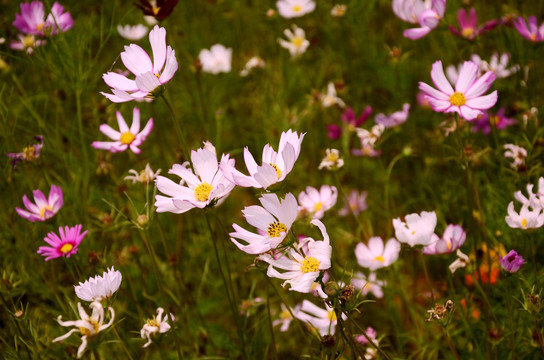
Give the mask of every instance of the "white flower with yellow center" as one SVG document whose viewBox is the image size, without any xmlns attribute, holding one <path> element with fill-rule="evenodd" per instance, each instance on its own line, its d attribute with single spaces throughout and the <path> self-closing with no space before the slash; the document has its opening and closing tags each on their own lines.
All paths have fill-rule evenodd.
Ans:
<svg viewBox="0 0 544 360">
<path fill-rule="evenodd" d="M 330 14 L 334 17 L 343 17 L 345 14 L 347 10 L 347 5 L 343 4 L 338 4 L 334 5 L 330 12 Z"/>
<path fill-rule="evenodd" d="M 361 290 L 361 295 L 365 297 L 368 293 L 372 293 L 376 298 L 383 298 L 383 292 L 382 287 L 387 285 L 387 282 L 382 280 L 377 280 L 376 273 L 372 271 L 367 278 L 362 272 L 356 272 L 352 278 L 351 283 L 356 289 Z"/>
<path fill-rule="evenodd" d="M 293 32 L 289 29 L 284 29 L 284 34 L 288 40 L 281 39 L 277 39 L 280 46 L 288 50 L 293 58 L 298 56 L 304 53 L 307 49 L 310 43 L 306 38 L 304 30 L 300 28 L 293 24 L 292 26 Z"/>
<path fill-rule="evenodd" d="M 344 164 L 344 160 L 340 157 L 340 153 L 338 149 L 326 149 L 326 154 L 325 156 L 318 167 L 319 170 L 325 168 L 329 170 L 335 170 L 341 168 Z"/>
<path fill-rule="evenodd" d="M 236 224 L 232 224 L 235 232 L 230 233 L 231 239 L 236 246 L 241 250 L 249 254 L 260 254 L 270 250 L 274 249 L 284 240 L 297 216 L 298 206 L 295 198 L 291 193 L 287 193 L 284 200 L 280 200 L 275 194 L 265 194 L 259 199 L 263 207 L 255 205 L 246 207 L 242 211 L 248 223 L 258 229 L 259 235 L 248 231 Z M 242 240 L 240 242 L 234 239 Z"/>
<path fill-rule="evenodd" d="M 433 236 L 437 221 L 436 213 L 423 211 L 421 214 L 414 213 L 405 216 L 405 222 L 401 221 L 400 218 L 393 219 L 393 223 L 397 240 L 410 246 L 421 245 L 427 246 L 433 242 Z"/>
<path fill-rule="evenodd" d="M 326 211 L 332 208 L 336 204 L 337 198 L 337 190 L 335 186 L 322 185 L 319 191 L 315 188 L 308 186 L 304 191 L 299 194 L 298 199 L 301 211 L 311 213 L 314 219 L 321 219 Z"/>
<path fill-rule="evenodd" d="M 211 50 L 205 49 L 201 50 L 199 54 L 199 59 L 202 65 L 202 70 L 209 73 L 213 74 L 217 74 L 221 72 L 227 73 L 231 71 L 232 53 L 232 48 L 227 48 L 221 44 L 215 44 L 209 49 Z"/>
<path fill-rule="evenodd" d="M 219 167 L 215 149 L 211 143 L 206 142 L 204 147 L 190 153 L 194 170 L 194 174 L 189 167 L 189 163 L 179 164 L 174 164 L 168 173 L 178 175 L 183 181 L 179 184 L 174 182 L 163 176 L 157 176 L 156 181 L 156 185 L 158 190 L 168 196 L 156 195 L 155 205 L 157 208 L 156 212 L 162 212 L 183 213 L 193 208 L 203 208 L 216 205 L 218 201 L 229 195 L 235 185 L 224 177 L 222 170 Z M 234 160 L 229 158 L 229 155 L 223 155 L 221 161 L 230 166 L 234 167 Z"/>
<path fill-rule="evenodd" d="M 331 258 L 332 248 L 329 243 L 329 238 L 325 227 L 321 221 L 314 219 L 311 223 L 319 228 L 323 234 L 324 240 L 320 241 L 316 241 L 311 238 L 306 238 L 299 242 L 297 246 L 291 249 L 283 256 L 277 259 L 268 254 L 261 255 L 259 259 L 270 264 L 267 273 L 268 277 L 273 277 L 285 280 L 282 286 L 290 285 L 290 290 L 306 293 L 310 292 L 313 284 L 318 277 L 321 271 L 329 269 L 331 265 Z M 276 269 L 283 270 L 281 272 Z"/>
<path fill-rule="evenodd" d="M 107 272 L 104 272 L 102 276 L 98 275 L 90 278 L 86 281 L 74 287 L 76 295 L 82 300 L 87 301 L 101 301 L 112 296 L 119 288 L 122 280 L 122 274 L 112 266 Z"/>
<path fill-rule="evenodd" d="M 310 12 L 314 11 L 316 5 L 314 1 L 310 0 L 281 0 L 276 3 L 278 10 L 279 15 L 285 18 L 291 18 L 300 17 Z"/>
<path fill-rule="evenodd" d="M 152 343 L 151 336 L 159 333 L 164 333 L 170 330 L 170 326 L 167 321 L 168 317 L 166 316 L 163 317 L 164 309 L 160 307 L 157 310 L 157 316 L 147 320 L 140 332 L 141 338 L 149 340 L 143 345 L 143 349 Z"/>
<path fill-rule="evenodd" d="M 281 311 L 278 315 L 278 319 L 274 320 L 272 324 L 274 327 L 280 324 L 281 324 L 280 331 L 283 332 L 287 331 L 291 322 L 293 318 L 292 314 L 296 317 L 298 313 L 300 310 L 300 305 L 295 306 L 295 308 L 292 308 L 291 311 L 282 303 L 280 306 L 281 306 Z"/>
<path fill-rule="evenodd" d="M 538 208 L 544 208 L 544 177 L 540 177 L 538 181 L 538 191 L 535 193 L 533 193 L 534 184 L 529 184 L 526 186 L 528 197 L 524 196 L 521 191 L 516 191 L 514 194 L 514 198 L 518 201 L 523 205 L 527 205 L 535 209 Z"/>
<path fill-rule="evenodd" d="M 524 230 L 530 229 L 539 228 L 544 224 L 544 216 L 543 209 L 539 207 L 529 209 L 530 206 L 524 203 L 521 208 L 519 213 L 516 213 L 513 202 L 510 202 L 508 206 L 508 215 L 504 218 L 510 228 L 520 228 Z"/>
<path fill-rule="evenodd" d="M 358 243 L 355 249 L 355 253 L 359 265 L 373 271 L 380 268 L 389 266 L 397 260 L 400 252 L 400 243 L 393 238 L 389 239 L 385 246 L 383 240 L 379 237 L 371 237 L 368 242 L 368 246 L 362 243 Z"/>
<path fill-rule="evenodd" d="M 329 305 L 325 303 L 325 308 L 320 307 L 307 300 L 303 300 L 299 312 L 295 316 L 300 320 L 308 323 L 318 331 L 320 335 L 334 334 L 337 321 L 337 317 L 333 308 L 329 307 Z M 345 319 L 346 315 L 342 314 L 342 318 Z"/>
<path fill-rule="evenodd" d="M 321 94 L 320 97 L 321 103 L 323 107 L 330 107 L 334 105 L 337 105 L 343 108 L 346 106 L 345 102 L 340 98 L 337 95 L 336 89 L 334 84 L 333 82 L 329 82 L 327 88 L 327 93 L 325 94 Z"/>
<path fill-rule="evenodd" d="M 124 180 L 130 180 L 134 184 L 137 182 L 141 183 L 146 184 L 153 182 L 158 174 L 163 170 L 159 169 L 155 172 L 154 173 L 150 166 L 147 162 L 145 169 L 138 172 L 139 171 L 133 169 L 129 170 L 129 174 L 132 174 L 130 175 L 125 177 Z"/>
<path fill-rule="evenodd" d="M 288 173 L 292 170 L 293 166 L 299 155 L 303 138 L 305 134 L 300 134 L 289 129 L 287 132 L 282 132 L 277 152 L 268 144 L 264 147 L 262 155 L 262 165 L 258 165 L 246 146 L 244 150 L 244 159 L 250 175 L 245 175 L 239 171 L 234 166 L 234 162 L 221 161 L 220 167 L 225 177 L 234 184 L 244 187 L 267 188 L 275 183 L 283 181 Z"/>
<path fill-rule="evenodd" d="M 64 335 L 53 339 L 52 342 L 62 341 L 68 338 L 71 334 L 79 332 L 80 333 L 82 342 L 78 349 L 77 358 L 81 358 L 87 346 L 87 339 L 96 335 L 101 331 L 107 328 L 113 324 L 115 314 L 113 308 L 107 307 L 110 314 L 110 319 L 108 323 L 104 324 L 105 316 L 104 309 L 99 301 L 93 301 L 89 307 L 93 310 L 91 315 L 89 317 L 79 302 L 77 305 L 81 320 L 69 321 L 61 321 L 62 317 L 60 314 L 56 321 L 62 326 L 73 326 L 76 327 Z"/>
</svg>

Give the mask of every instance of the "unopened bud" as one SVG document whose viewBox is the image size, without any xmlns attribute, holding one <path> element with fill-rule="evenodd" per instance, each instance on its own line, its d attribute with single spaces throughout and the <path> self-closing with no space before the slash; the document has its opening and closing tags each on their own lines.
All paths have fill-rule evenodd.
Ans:
<svg viewBox="0 0 544 360">
<path fill-rule="evenodd" d="M 143 227 L 147 224 L 149 220 L 147 216 L 148 215 L 142 214 L 138 216 L 136 221 L 139 226 Z"/>
<path fill-rule="evenodd" d="M 21 318 L 24 314 L 25 313 L 21 310 L 17 310 L 14 314 L 15 317 L 17 318 Z"/>
<path fill-rule="evenodd" d="M 340 299 L 346 301 L 344 302 L 348 302 L 351 301 L 354 297 L 355 293 L 355 289 L 353 285 L 347 285 L 343 287 L 340 297 Z"/>
<path fill-rule="evenodd" d="M 329 296 L 335 296 L 340 292 L 340 288 L 337 283 L 333 281 L 330 281 L 325 284 L 325 288 L 324 292 Z"/>
</svg>

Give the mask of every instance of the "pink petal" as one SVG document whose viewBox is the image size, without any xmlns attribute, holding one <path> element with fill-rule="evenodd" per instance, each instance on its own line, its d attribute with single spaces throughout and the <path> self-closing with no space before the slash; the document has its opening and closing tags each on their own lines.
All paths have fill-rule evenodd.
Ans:
<svg viewBox="0 0 544 360">
<path fill-rule="evenodd" d="M 121 58 L 123 63 L 127 68 L 130 71 L 137 76 L 142 74 L 153 70 L 153 65 L 149 56 L 141 47 L 135 44 L 130 45 L 125 47 L 125 51 L 121 53 Z"/>
<path fill-rule="evenodd" d="M 449 96 L 453 94 L 453 89 L 447 79 L 444 73 L 443 67 L 441 61 L 437 61 L 432 65 L 431 76 L 432 80 L 436 87 L 442 92 Z"/>
<path fill-rule="evenodd" d="M 496 77 L 493 71 L 489 71 L 481 76 L 477 81 L 473 83 L 467 91 L 466 90 L 465 96 L 467 100 L 481 95 L 488 90 L 491 86 Z"/>
<path fill-rule="evenodd" d="M 156 26 L 150 31 L 149 36 L 150 43 L 152 48 L 153 56 L 153 74 L 159 75 L 162 69 L 165 62 L 166 54 L 166 29 L 161 27 L 160 29 L 158 25 L 154 25 Z"/>
<path fill-rule="evenodd" d="M 108 72 L 102 76 L 106 84 L 112 88 L 117 88 L 124 91 L 137 91 L 138 88 L 134 80 L 131 80 L 124 76 L 120 74 L 113 72 Z"/>
<path fill-rule="evenodd" d="M 466 105 L 472 108 L 482 110 L 486 110 L 494 106 L 497 101 L 498 95 L 496 89 L 495 91 L 487 95 L 474 98 L 470 99 L 466 101 Z"/>
<path fill-rule="evenodd" d="M 121 134 L 117 131 L 112 128 L 107 124 L 101 124 L 99 128 L 101 132 L 110 138 L 114 140 L 120 140 L 120 138 Z"/>
<path fill-rule="evenodd" d="M 464 94 L 466 91 L 476 80 L 479 69 L 479 66 L 473 62 L 469 61 L 465 61 L 459 73 L 455 86 L 455 92 L 459 92 Z"/>
</svg>

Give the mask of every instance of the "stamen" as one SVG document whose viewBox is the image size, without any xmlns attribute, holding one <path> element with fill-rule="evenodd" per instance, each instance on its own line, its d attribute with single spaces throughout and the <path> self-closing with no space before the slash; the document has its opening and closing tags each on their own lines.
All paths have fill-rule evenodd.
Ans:
<svg viewBox="0 0 544 360">
<path fill-rule="evenodd" d="M 319 267 L 320 263 L 316 258 L 312 257 L 308 257 L 306 258 L 305 258 L 301 266 L 301 269 L 302 273 L 306 273 L 319 271 Z"/>
<path fill-rule="evenodd" d="M 281 170 L 278 168 L 276 164 L 270 163 L 268 164 L 271 165 L 276 171 L 278 179 L 280 179 L 282 174 Z"/>
<path fill-rule="evenodd" d="M 277 221 L 274 222 L 269 224 L 267 228 L 267 234 L 272 238 L 278 237 L 280 236 L 282 232 L 287 232 L 287 227 L 282 223 L 280 223 Z"/>
<path fill-rule="evenodd" d="M 194 191 L 195 198 L 199 201 L 203 202 L 207 201 L 211 192 L 213 188 L 209 183 L 203 182 L 196 187 Z"/>
<path fill-rule="evenodd" d="M 457 106 L 461 106 L 465 104 L 466 103 L 466 99 L 463 93 L 457 92 L 456 92 L 450 96 L 449 100 L 452 105 Z"/>
<path fill-rule="evenodd" d="M 135 137 L 136 136 L 129 131 L 121 134 L 120 141 L 122 144 L 127 145 L 131 144 L 133 141 Z"/>
<path fill-rule="evenodd" d="M 73 245 L 70 243 L 66 243 L 60 248 L 60 252 L 64 254 L 65 253 L 69 252 L 73 249 Z"/>
</svg>

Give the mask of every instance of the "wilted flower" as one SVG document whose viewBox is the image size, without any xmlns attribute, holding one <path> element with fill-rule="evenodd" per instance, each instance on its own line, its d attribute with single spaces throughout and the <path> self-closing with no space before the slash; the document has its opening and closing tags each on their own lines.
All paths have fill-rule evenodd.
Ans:
<svg viewBox="0 0 544 360">
<path fill-rule="evenodd" d="M 518 271 L 524 263 L 524 260 L 522 256 L 518 254 L 515 250 L 511 250 L 505 257 L 499 256 L 500 260 L 501 267 L 506 271 L 510 273 L 514 273 Z"/>
<path fill-rule="evenodd" d="M 333 82 L 329 82 L 328 86 L 327 87 L 327 93 L 325 94 L 320 94 L 320 100 L 323 107 L 330 107 L 334 105 L 337 105 L 343 108 L 346 106 L 346 105 L 342 99 L 337 96 L 336 90 L 335 86 Z"/>
<path fill-rule="evenodd" d="M 286 176 L 292 169 L 299 155 L 302 141 L 304 137 L 305 133 L 299 135 L 298 133 L 291 130 L 286 132 L 282 132 L 277 152 L 268 144 L 264 147 L 262 155 L 262 166 L 258 165 L 246 146 L 244 149 L 244 159 L 250 175 L 245 175 L 235 169 L 234 165 L 227 162 L 222 161 L 220 167 L 227 179 L 236 185 L 244 187 L 267 188 L 276 183 L 284 180 Z"/>
<path fill-rule="evenodd" d="M 338 211 L 338 215 L 343 216 L 347 216 L 351 211 L 354 215 L 358 215 L 360 211 L 365 211 L 368 207 L 366 200 L 368 194 L 365 190 L 360 193 L 356 190 L 352 190 L 347 196 L 345 200 L 345 207 Z"/>
<path fill-rule="evenodd" d="M 279 15 L 285 18 L 291 18 L 300 17 L 310 12 L 314 11 L 316 5 L 314 1 L 310 0 L 280 0 L 276 3 Z"/>
<path fill-rule="evenodd" d="M 456 35 L 464 38 L 471 41 L 475 39 L 478 36 L 486 32 L 491 30 L 499 24 L 499 20 L 491 20 L 478 27 L 477 24 L 477 16 L 475 8 L 471 8 L 469 12 L 469 17 L 467 20 L 467 13 L 465 9 L 460 9 L 458 12 L 458 19 L 460 30 L 450 25 L 449 28 L 452 33 Z"/>
<path fill-rule="evenodd" d="M 519 17 L 514 20 L 514 25 L 517 31 L 525 38 L 533 42 L 537 42 L 544 41 L 544 23 L 539 27 L 535 16 L 528 16 L 528 26 L 523 17 Z"/>
<path fill-rule="evenodd" d="M 449 269 L 452 274 L 457 270 L 457 269 L 466 267 L 469 262 L 469 260 L 468 256 L 460 251 L 460 249 L 457 249 L 456 254 L 458 258 L 452 263 L 449 265 Z"/>
<path fill-rule="evenodd" d="M 370 131 L 362 128 L 356 128 L 357 135 L 361 143 L 361 149 L 353 149 L 351 154 L 358 156 L 365 156 L 376 157 L 381 153 L 375 149 L 375 144 L 381 137 L 385 129 L 384 125 L 380 124 L 377 124 L 372 127 Z"/>
<path fill-rule="evenodd" d="M 85 236 L 88 231 L 81 232 L 82 224 L 71 227 L 67 226 L 59 228 L 60 239 L 57 234 L 50 231 L 44 239 L 50 246 L 43 246 L 39 247 L 38 254 L 46 257 L 45 261 L 64 256 L 65 257 L 69 257 L 78 252 L 78 246 Z"/>
<path fill-rule="evenodd" d="M 120 35 L 124 38 L 128 40 L 135 41 L 142 39 L 148 32 L 148 28 L 145 25 L 139 24 L 135 25 L 123 25 L 125 26 L 119 25 L 117 26 L 117 30 Z"/>
<path fill-rule="evenodd" d="M 382 124 L 385 128 L 389 128 L 394 127 L 400 125 L 406 121 L 409 115 L 410 104 L 405 103 L 402 110 L 393 113 L 387 116 L 382 113 L 376 115 L 375 120 L 376 124 Z"/>
<path fill-rule="evenodd" d="M 259 254 L 274 249 L 284 240 L 297 217 L 298 207 L 295 197 L 289 192 L 282 201 L 274 194 L 264 194 L 259 200 L 263 207 L 254 205 L 243 208 L 243 214 L 249 224 L 255 227 L 259 230 L 259 234 L 252 233 L 244 229 L 237 224 L 233 224 L 234 232 L 230 233 L 231 241 L 241 250 L 249 254 Z M 235 240 L 235 238 L 243 241 L 246 245 Z"/>
<path fill-rule="evenodd" d="M 149 119 L 144 128 L 140 132 L 140 111 L 136 106 L 133 110 L 133 121 L 130 129 L 119 111 L 116 112 L 116 116 L 120 131 L 117 131 L 107 124 L 100 125 L 100 131 L 114 141 L 103 142 L 99 141 L 94 141 L 91 145 L 96 149 L 100 149 L 107 150 L 113 153 L 127 150 L 128 148 L 137 155 L 142 151 L 137 147 L 142 144 L 150 133 L 153 127 L 153 118 Z"/>
<path fill-rule="evenodd" d="M 321 271 L 329 269 L 331 265 L 331 256 L 332 248 L 329 242 L 329 238 L 325 227 L 321 221 L 315 219 L 310 222 L 320 229 L 324 237 L 324 241 L 316 241 L 311 238 L 306 238 L 293 248 L 288 251 L 287 254 L 277 259 L 273 258 L 270 254 L 259 255 L 259 259 L 270 264 L 267 272 L 267 276 L 283 279 L 285 280 L 282 286 L 290 285 L 290 290 L 306 293 L 310 292 L 313 284 L 318 277 Z M 284 271 L 280 273 L 276 268 Z"/>
<path fill-rule="evenodd" d="M 198 57 L 202 65 L 202 70 L 209 73 L 216 74 L 222 72 L 227 73 L 231 71 L 232 52 L 232 48 L 227 48 L 221 44 L 215 44 L 209 49 L 211 50 L 205 49 L 201 50 Z"/>
<path fill-rule="evenodd" d="M 22 217 L 32 222 L 37 221 L 44 221 L 54 216 L 63 206 L 63 193 L 61 187 L 52 184 L 47 200 L 45 196 L 40 190 L 34 190 L 33 195 L 35 203 L 30 202 L 26 195 L 23 196 L 23 202 L 27 210 L 16 207 L 16 212 Z"/>
<path fill-rule="evenodd" d="M 164 333 L 170 330 L 170 326 L 167 321 L 169 317 L 165 315 L 163 319 L 164 308 L 158 307 L 157 310 L 157 315 L 150 319 L 147 319 L 145 323 L 140 332 L 141 338 L 146 339 L 147 337 L 147 342 L 143 346 L 144 349 L 152 343 L 151 336 L 160 333 Z"/>
<path fill-rule="evenodd" d="M 57 319 L 58 323 L 62 326 L 73 326 L 76 327 L 64 335 L 53 339 L 52 342 L 56 342 L 65 340 L 72 334 L 78 332 L 80 333 L 82 342 L 78 349 L 77 358 L 81 358 L 86 348 L 88 338 L 95 336 L 101 331 L 107 328 L 113 324 L 115 314 L 112 307 L 107 307 L 110 314 L 110 319 L 108 323 L 104 324 L 105 317 L 104 310 L 101 303 L 98 301 L 94 301 L 89 306 L 92 310 L 91 316 L 88 315 L 79 302 L 77 305 L 81 320 L 69 321 L 61 321 L 62 317 L 60 314 Z"/>
<path fill-rule="evenodd" d="M 254 56 L 249 59 L 245 65 L 244 68 L 239 74 L 244 77 L 248 75 L 252 69 L 257 68 L 263 68 L 267 65 L 266 64 L 262 58 L 258 56 Z"/>
<path fill-rule="evenodd" d="M 490 110 L 477 117 L 472 123 L 472 132 L 480 131 L 487 135 L 491 132 L 491 127 L 494 127 L 499 130 L 503 130 L 510 126 L 514 125 L 517 121 L 515 119 L 506 117 L 505 114 L 505 108 L 501 107 L 498 112 L 494 115 Z"/>
<path fill-rule="evenodd" d="M 74 286 L 75 293 L 81 300 L 94 302 L 103 300 L 112 296 L 118 289 L 122 280 L 122 274 L 112 266 L 107 272 L 104 272 L 102 276 L 98 275 L 90 278 L 83 283 L 80 282 L 78 286 Z"/>
<path fill-rule="evenodd" d="M 304 191 L 299 194 L 298 199 L 300 206 L 300 210 L 303 212 L 307 212 L 312 215 L 314 219 L 321 219 L 326 211 L 332 208 L 336 203 L 338 194 L 336 187 L 327 185 L 322 185 L 319 191 L 315 188 L 308 186 Z"/>
<path fill-rule="evenodd" d="M 125 76 L 114 72 L 108 72 L 102 76 L 106 84 L 111 87 L 112 94 L 102 92 L 100 93 L 113 102 L 117 103 L 135 100 L 142 100 L 146 98 L 154 98 L 160 95 L 164 90 L 164 84 L 171 80 L 178 68 L 178 64 L 175 56 L 175 52 L 171 47 L 166 45 L 166 29 L 156 26 L 149 32 L 149 38 L 153 54 L 153 62 L 145 50 L 134 43 L 124 47 L 125 51 L 120 54 L 121 59 L 123 63 L 130 72 L 136 76 L 134 80 L 129 79 Z"/>
<path fill-rule="evenodd" d="M 404 36 L 411 39 L 418 39 L 426 35 L 435 28 L 444 15 L 446 3 L 446 0 L 434 0 L 430 1 L 426 0 L 393 0 L 392 5 L 393 11 L 397 17 L 406 22 L 415 24 L 419 22 L 420 28 L 415 28 L 404 30 Z"/>
<path fill-rule="evenodd" d="M 450 310 L 453 311 L 454 307 L 453 301 L 449 300 L 443 305 L 437 304 L 435 304 L 434 308 L 426 311 L 429 313 L 429 318 L 424 321 L 438 320 L 441 320 L 447 315 Z"/>
<path fill-rule="evenodd" d="M 10 42 L 9 46 L 11 49 L 25 51 L 31 55 L 36 47 L 44 45 L 47 42 L 44 40 L 36 39 L 34 35 L 28 35 L 18 34 L 18 41 L 14 41 Z"/>
<path fill-rule="evenodd" d="M 292 320 L 293 320 L 293 315 L 292 317 L 291 313 L 296 317 L 296 316 L 300 310 L 300 305 L 296 305 L 295 308 L 291 309 L 291 312 L 288 309 L 286 305 L 285 307 L 284 303 L 280 304 L 281 308 L 281 312 L 279 314 L 279 318 L 273 321 L 273 323 L 272 323 L 274 327 L 280 324 L 281 324 L 280 331 L 283 332 L 287 331 Z"/>
<path fill-rule="evenodd" d="M 345 14 L 347 10 L 347 5 L 343 4 L 337 4 L 335 5 L 334 5 L 330 12 L 333 17 L 343 17 Z"/>
<path fill-rule="evenodd" d="M 527 150 L 522 147 L 512 144 L 506 144 L 502 147 L 506 150 L 504 154 L 504 158 L 512 158 L 513 162 L 509 165 L 515 169 L 519 169 L 525 166 L 525 160 L 527 156 Z"/>
<path fill-rule="evenodd" d="M 44 139 L 42 135 L 38 135 L 33 138 L 38 142 L 34 144 L 31 144 L 24 148 L 22 152 L 18 153 L 7 153 L 8 158 L 13 159 L 9 162 L 13 166 L 14 170 L 19 162 L 32 161 L 36 159 L 40 156 L 44 143 Z"/>
<path fill-rule="evenodd" d="M 400 243 L 392 237 L 384 246 L 384 241 L 379 237 L 371 237 L 368 241 L 368 245 L 361 243 L 356 244 L 355 253 L 358 264 L 373 271 L 380 268 L 389 266 L 397 260 L 400 252 Z"/>
<path fill-rule="evenodd" d="M 376 298 L 383 298 L 383 292 L 382 287 L 386 286 L 388 282 L 381 280 L 377 280 L 376 273 L 372 271 L 367 278 L 362 272 L 356 272 L 353 277 L 351 281 L 352 285 L 357 289 L 360 289 L 362 296 L 366 296 L 368 293 L 372 293 Z"/>
<path fill-rule="evenodd" d="M 156 176 L 163 170 L 159 169 L 155 172 L 154 173 L 149 164 L 150 163 L 147 163 L 144 170 L 142 170 L 139 172 L 133 169 L 129 170 L 130 175 L 125 177 L 124 180 L 130 180 L 134 185 L 137 181 L 138 182 L 145 184 L 150 183 L 155 180 Z"/>
<path fill-rule="evenodd" d="M 514 194 L 514 198 L 518 201 L 523 205 L 529 206 L 535 209 L 540 208 L 544 208 L 544 177 L 540 177 L 538 181 L 538 191 L 535 193 L 533 193 L 533 189 L 534 185 L 529 183 L 526 188 L 527 190 L 528 197 L 524 196 L 521 191 L 516 191 Z"/>
<path fill-rule="evenodd" d="M 401 221 L 400 218 L 393 219 L 393 225 L 395 229 L 396 238 L 401 242 L 412 246 L 419 245 L 423 245 L 425 246 L 431 244 L 437 221 L 436 213 L 434 211 L 430 212 L 423 211 L 421 214 L 414 213 L 405 216 L 405 222 Z"/>
<path fill-rule="evenodd" d="M 454 90 L 446 78 L 443 69 L 441 61 L 436 61 L 432 66 L 431 77 L 438 90 L 423 82 L 419 82 L 419 89 L 426 93 L 426 97 L 433 109 L 438 112 L 456 112 L 463 118 L 469 121 L 474 119 L 485 110 L 491 108 L 497 102 L 497 91 L 495 90 L 490 94 L 482 96 L 491 86 L 496 77 L 492 71 L 487 72 L 477 79 L 477 75 L 480 67 L 472 61 L 466 61 L 461 68 Z"/>
<path fill-rule="evenodd" d="M 308 323 L 315 328 L 316 328 L 320 335 L 334 334 L 337 321 L 335 310 L 325 303 L 325 309 L 321 308 L 307 300 L 303 300 L 299 312 L 295 316 L 300 320 Z M 342 318 L 345 319 L 346 315 L 342 314 Z"/>
<path fill-rule="evenodd" d="M 283 33 L 287 37 L 287 41 L 283 39 L 277 39 L 280 46 L 288 50 L 292 57 L 296 57 L 304 53 L 310 44 L 306 37 L 304 30 L 300 28 L 293 24 L 292 26 L 293 32 L 289 29 L 285 29 Z"/>
<path fill-rule="evenodd" d="M 508 206 L 508 215 L 504 218 L 510 228 L 520 228 L 524 230 L 530 229 L 539 228 L 544 224 L 544 216 L 543 209 L 539 207 L 529 210 L 529 205 L 523 204 L 520 210 L 519 214 L 515 212 L 514 203 L 510 202 Z"/>
<path fill-rule="evenodd" d="M 344 161 L 340 156 L 339 150 L 337 149 L 326 149 L 326 154 L 325 156 L 318 167 L 319 170 L 325 168 L 328 170 L 336 170 L 344 166 Z"/>
<path fill-rule="evenodd" d="M 21 14 L 16 14 L 16 19 L 12 24 L 21 32 L 28 35 L 42 35 L 40 36 L 57 34 L 59 31 L 64 32 L 68 30 L 73 26 L 74 22 L 69 12 L 64 12 L 64 8 L 59 3 L 55 2 L 51 8 L 51 12 L 45 19 L 44 4 L 40 1 L 34 1 L 30 3 L 20 3 Z"/>
<path fill-rule="evenodd" d="M 219 166 L 215 149 L 211 143 L 206 142 L 204 147 L 195 151 L 191 151 L 191 161 L 195 172 L 188 168 L 189 163 L 179 164 L 174 164 L 168 173 L 178 175 L 186 185 L 178 184 L 163 176 L 157 176 L 156 182 L 157 190 L 169 196 L 156 195 L 156 200 L 155 204 L 157 212 L 170 212 L 178 214 L 183 213 L 196 207 L 202 209 L 208 206 L 213 206 L 217 205 L 219 201 L 229 195 L 235 185 L 225 177 Z M 234 159 L 230 159 L 228 154 L 222 156 L 221 161 L 234 167 Z"/>
<path fill-rule="evenodd" d="M 142 10 L 145 15 L 154 17 L 158 20 L 162 20 L 168 17 L 172 12 L 174 8 L 177 4 L 179 0 L 139 0 L 140 4 L 135 5 Z"/>
<path fill-rule="evenodd" d="M 465 243 L 466 239 L 466 233 L 462 227 L 458 225 L 449 224 L 443 234 L 442 238 L 440 238 L 435 234 L 432 235 L 432 243 L 424 247 L 423 253 L 427 255 L 438 254 L 450 253 L 458 249 Z"/>
</svg>

